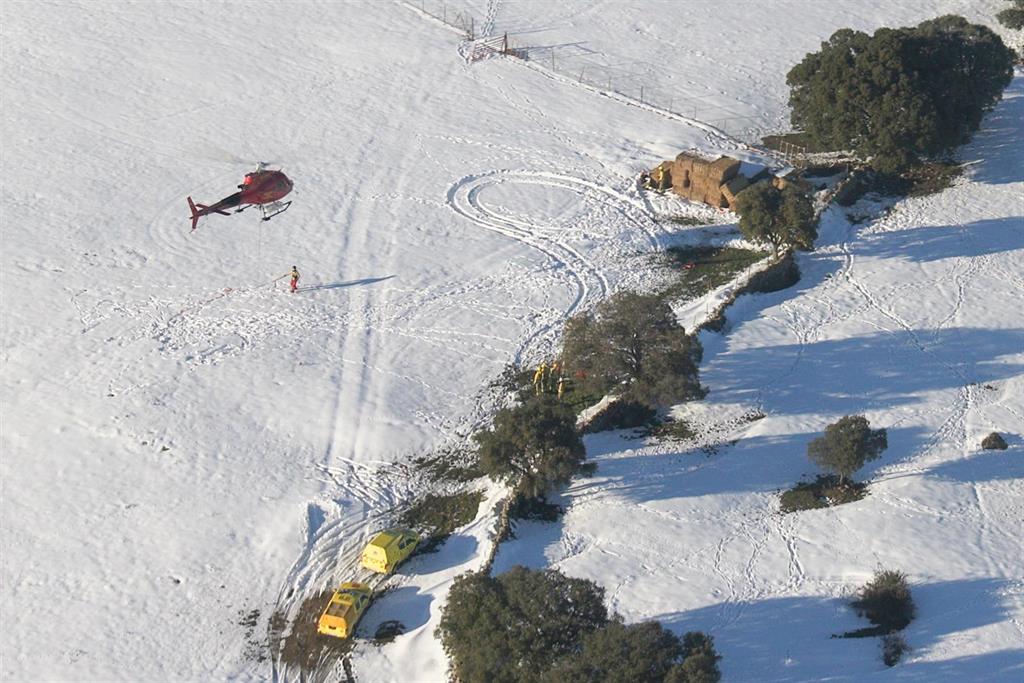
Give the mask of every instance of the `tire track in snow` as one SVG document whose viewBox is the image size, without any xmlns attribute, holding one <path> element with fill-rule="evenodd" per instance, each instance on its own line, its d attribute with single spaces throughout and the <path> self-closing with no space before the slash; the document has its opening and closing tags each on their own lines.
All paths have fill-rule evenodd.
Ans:
<svg viewBox="0 0 1024 683">
<path fill-rule="evenodd" d="M 412 498 L 416 486 L 408 472 L 357 463 L 332 450 L 318 469 L 328 485 L 322 501 L 310 503 L 307 513 L 307 544 L 282 583 L 274 611 L 291 623 L 301 602 L 316 590 L 353 577 L 357 570 L 358 552 L 371 529 L 391 519 L 402 510 L 395 505 Z M 550 236 L 550 230 L 521 215 L 511 215 L 484 205 L 480 196 L 487 188 L 502 183 L 515 182 L 561 188 L 611 206 L 653 246 L 658 246 L 657 225 L 642 205 L 623 193 L 601 184 L 559 174 L 499 171 L 463 178 L 449 189 L 446 202 L 454 211 L 482 227 L 535 248 L 567 271 L 564 280 L 577 291 L 570 308 L 557 319 L 545 322 L 529 334 L 516 353 L 517 363 L 540 336 L 553 340 L 556 323 L 609 293 L 608 279 L 599 267 L 564 239 Z M 414 308 L 407 305 L 396 311 L 387 301 L 372 305 L 367 300 L 362 309 L 349 309 L 343 316 L 341 347 L 347 347 L 356 328 L 384 332 L 392 322 L 391 334 L 404 334 L 399 325 Z M 453 299 L 471 292 L 476 285 L 462 283 L 448 291 L 426 293 L 422 303 Z M 278 651 L 273 653 L 274 681 L 303 679 L 304 672 L 289 670 Z M 446 332 L 434 326 L 428 329 L 403 331 L 409 336 L 440 343 Z M 356 372 L 379 371 L 368 356 L 347 363 L 342 352 L 342 366 L 356 365 Z M 323 662 L 315 676 L 330 676 L 337 663 Z M 499 339 L 479 334 L 480 342 Z M 335 417 L 342 408 L 337 404 L 331 412 Z M 271 632 L 271 643 L 278 642 Z"/>
<path fill-rule="evenodd" d="M 269 620 L 267 638 L 271 648 L 272 680 L 276 683 L 292 681 L 328 680 L 339 664 L 341 660 L 330 661 L 332 654 L 327 648 L 311 672 L 306 672 L 282 659 L 282 643 L 287 636 L 288 630 L 276 631 L 274 624 L 283 620 L 286 629 L 292 629 L 304 600 L 319 590 L 330 590 L 343 581 L 358 581 L 370 584 L 376 594 L 388 587 L 398 586 L 406 580 L 401 574 L 380 575 L 361 568 L 359 564 L 361 549 L 369 537 L 368 529 L 372 526 L 381 526 L 399 511 L 389 510 L 385 513 L 374 513 L 372 508 L 366 507 L 353 514 L 332 516 L 339 508 L 332 500 L 308 504 L 306 526 L 307 543 L 283 582 L 273 608 L 274 619 Z"/>
<path fill-rule="evenodd" d="M 382 305 L 373 293 L 348 298 L 338 322 L 331 326 L 331 336 L 335 337 L 336 369 L 334 398 L 328 413 L 331 427 L 324 453 L 316 467 L 324 486 L 319 498 L 307 504 L 306 544 L 282 583 L 274 608 L 275 619 L 268 623 L 268 641 L 272 649 L 272 673 L 274 681 L 305 680 L 326 680 L 339 662 L 329 663 L 326 653 L 311 673 L 291 670 L 282 658 L 283 633 L 274 633 L 274 622 L 283 620 L 287 628 L 294 629 L 301 604 L 318 590 L 330 590 L 343 580 L 356 580 L 371 584 L 375 591 L 388 579 L 357 570 L 359 554 L 371 528 L 397 514 L 394 502 L 403 496 L 408 497 L 411 481 L 405 468 L 357 462 L 355 457 L 364 425 L 373 423 L 379 402 L 368 400 L 373 371 L 391 377 L 390 368 L 377 368 L 376 355 L 379 350 L 372 342 L 375 320 Z M 351 272 L 349 256 L 352 252 L 365 253 L 368 230 L 345 230 L 341 240 L 338 272 Z M 359 224 L 358 206 L 349 201 L 337 210 L 343 214 L 345 225 Z M 345 429 L 351 424 L 344 416 L 356 415 L 352 433 Z M 349 396 L 345 389 L 354 389 L 356 396 Z M 367 178 L 372 183 L 380 178 Z"/>
<path fill-rule="evenodd" d="M 540 185 L 568 190 L 589 198 L 611 203 L 628 222 L 639 229 L 653 248 L 658 248 L 657 224 L 643 206 L 624 194 L 604 185 L 574 177 L 550 172 L 493 171 L 460 178 L 447 192 L 447 203 L 453 211 L 485 229 L 519 241 L 542 253 L 568 274 L 563 278 L 577 293 L 567 309 L 554 320 L 545 321 L 526 336 L 515 353 L 514 362 L 520 365 L 539 340 L 544 339 L 544 347 L 552 347 L 558 323 L 585 309 L 609 293 L 610 288 L 605 274 L 565 240 L 548 236 L 543 227 L 522 216 L 513 216 L 488 207 L 481 200 L 481 193 L 488 188 L 505 183 L 516 183 Z"/>
</svg>

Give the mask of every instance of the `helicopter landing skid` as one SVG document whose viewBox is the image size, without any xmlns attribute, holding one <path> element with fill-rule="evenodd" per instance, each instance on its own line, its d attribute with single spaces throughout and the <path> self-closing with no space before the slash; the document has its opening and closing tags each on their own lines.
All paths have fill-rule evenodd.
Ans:
<svg viewBox="0 0 1024 683">
<path fill-rule="evenodd" d="M 293 202 L 289 201 L 287 202 L 275 202 L 268 204 L 260 205 L 263 213 L 262 221 L 268 221 L 272 218 L 282 213 L 288 209 Z"/>
</svg>

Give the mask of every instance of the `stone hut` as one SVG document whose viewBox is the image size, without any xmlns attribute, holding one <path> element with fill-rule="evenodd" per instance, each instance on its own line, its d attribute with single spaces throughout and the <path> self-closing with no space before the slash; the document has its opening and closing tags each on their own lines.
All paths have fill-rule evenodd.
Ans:
<svg viewBox="0 0 1024 683">
<path fill-rule="evenodd" d="M 670 188 L 677 194 L 692 201 L 700 202 L 719 208 L 735 208 L 736 198 L 744 189 L 759 182 L 769 181 L 779 189 L 792 185 L 802 191 L 810 191 L 809 187 L 793 169 L 772 169 L 756 163 L 746 162 L 724 156 L 713 159 L 708 159 L 693 153 L 682 152 L 673 161 L 664 161 L 649 173 L 649 187 L 661 191 Z"/>
<path fill-rule="evenodd" d="M 728 199 L 722 191 L 722 187 L 737 176 L 740 166 L 740 161 L 726 157 L 720 157 L 712 161 L 686 153 L 680 153 L 674 161 L 672 171 L 672 187 L 675 192 L 689 199 L 722 208 L 728 208 L 730 204 Z"/>
<path fill-rule="evenodd" d="M 732 204 L 736 194 L 746 186 L 747 182 L 744 177 L 738 175 L 741 164 L 738 160 L 723 156 L 713 160 L 684 152 L 679 154 L 672 162 L 664 162 L 654 169 L 651 175 L 654 187 L 666 188 L 670 186 L 678 194 L 693 201 L 697 201 L 721 208 L 729 208 Z"/>
</svg>

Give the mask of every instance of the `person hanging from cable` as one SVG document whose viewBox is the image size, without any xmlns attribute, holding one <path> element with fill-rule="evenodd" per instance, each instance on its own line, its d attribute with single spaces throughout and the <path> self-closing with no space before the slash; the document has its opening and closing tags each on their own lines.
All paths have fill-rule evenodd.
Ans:
<svg viewBox="0 0 1024 683">
<path fill-rule="evenodd" d="M 297 287 L 300 276 L 299 272 L 294 264 L 290 272 L 290 290 L 293 294 L 297 291 Z"/>
</svg>

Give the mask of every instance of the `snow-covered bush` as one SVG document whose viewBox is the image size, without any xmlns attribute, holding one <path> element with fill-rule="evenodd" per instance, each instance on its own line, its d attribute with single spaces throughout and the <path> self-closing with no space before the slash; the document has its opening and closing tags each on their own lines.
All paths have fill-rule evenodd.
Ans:
<svg viewBox="0 0 1024 683">
<path fill-rule="evenodd" d="M 582 433 L 594 433 L 616 429 L 627 429 L 643 426 L 651 423 L 657 416 L 658 411 L 643 403 L 621 399 L 609 402 L 604 408 L 594 413 L 581 429 Z"/>
<path fill-rule="evenodd" d="M 404 511 L 400 517 L 400 523 L 417 530 L 425 537 L 417 549 L 418 553 L 434 552 L 455 530 L 471 522 L 476 516 L 483 495 L 478 491 L 464 491 L 448 495 L 428 494 Z"/>
<path fill-rule="evenodd" d="M 783 513 L 789 513 L 798 511 L 828 507 L 828 503 L 819 497 L 811 484 L 799 484 L 793 489 L 786 491 L 781 495 L 780 504 L 780 508 Z"/>
<path fill-rule="evenodd" d="M 862 499 L 866 494 L 867 485 L 855 482 L 840 483 L 839 478 L 833 475 L 823 475 L 818 477 L 812 482 L 802 482 L 782 494 L 780 500 L 780 509 L 782 513 L 787 513 L 839 505 L 856 501 Z"/>
</svg>

